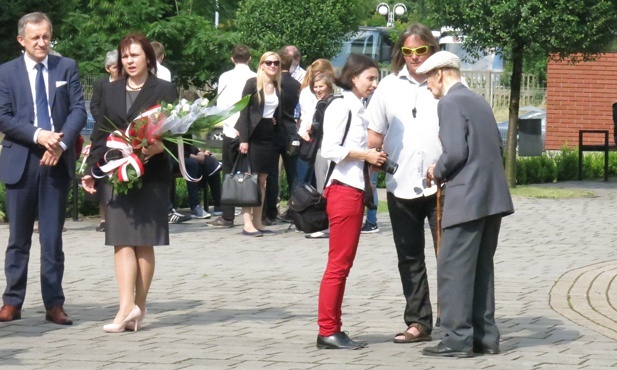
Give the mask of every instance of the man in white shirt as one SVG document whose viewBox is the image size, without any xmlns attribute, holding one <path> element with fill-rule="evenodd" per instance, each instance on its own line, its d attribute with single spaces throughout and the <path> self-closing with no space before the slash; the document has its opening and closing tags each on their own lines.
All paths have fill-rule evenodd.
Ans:
<svg viewBox="0 0 617 370">
<path fill-rule="evenodd" d="M 437 110 L 437 101 L 426 87 L 426 77 L 415 72 L 425 60 L 440 49 L 430 30 L 419 23 L 407 27 L 393 49 L 392 73 L 383 79 L 373 95 L 368 107 L 369 133 L 369 148 L 383 148 L 390 160 L 398 163 L 399 167 L 395 174 L 387 174 L 386 181 L 388 207 L 392 225 L 394 242 L 397 249 L 399 272 L 407 304 L 404 313 L 407 329 L 395 336 L 394 343 L 407 343 L 430 340 L 433 322 L 425 260 L 424 221 L 428 219 L 436 247 L 436 186 L 427 186 L 425 175 L 429 166 L 438 159 L 442 151 L 438 135 L 439 129 Z"/>
<path fill-rule="evenodd" d="M 154 41 L 151 43 L 154 49 L 156 55 L 157 61 L 157 78 L 162 79 L 166 81 L 171 82 L 171 72 L 166 67 L 161 64 L 165 58 L 164 47 L 160 42 Z"/>
<path fill-rule="evenodd" d="M 288 45 L 283 48 L 293 57 L 293 61 L 290 70 L 291 76 L 295 79 L 302 84 L 306 74 L 306 70 L 303 69 L 300 65 L 301 60 L 302 56 L 299 50 L 296 46 L 292 45 Z"/>
<path fill-rule="evenodd" d="M 247 80 L 257 75 L 247 66 L 251 59 L 249 46 L 243 45 L 238 45 L 233 49 L 231 60 L 235 65 L 233 69 L 222 74 L 219 78 L 217 91 L 218 95 L 217 102 L 217 106 L 222 107 L 227 107 L 236 103 L 242 98 L 242 92 Z M 239 135 L 234 127 L 239 117 L 239 112 L 223 121 L 223 134 L 222 157 L 223 173 L 230 173 L 235 156 L 232 152 L 231 141 Z M 232 227 L 234 224 L 234 206 L 221 206 L 222 215 L 209 224 L 216 227 Z"/>
</svg>

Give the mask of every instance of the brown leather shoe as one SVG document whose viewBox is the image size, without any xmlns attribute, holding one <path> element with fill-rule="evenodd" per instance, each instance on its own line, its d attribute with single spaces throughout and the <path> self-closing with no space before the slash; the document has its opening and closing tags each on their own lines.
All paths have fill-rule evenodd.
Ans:
<svg viewBox="0 0 617 370">
<path fill-rule="evenodd" d="M 48 310 L 47 310 L 45 319 L 54 323 L 61 325 L 72 325 L 72 320 L 70 320 L 68 316 L 64 310 L 61 306 L 55 306 Z"/>
<path fill-rule="evenodd" d="M 13 306 L 9 305 L 3 305 L 0 310 L 0 322 L 7 322 L 15 320 L 21 319 L 21 310 L 20 310 Z"/>
</svg>

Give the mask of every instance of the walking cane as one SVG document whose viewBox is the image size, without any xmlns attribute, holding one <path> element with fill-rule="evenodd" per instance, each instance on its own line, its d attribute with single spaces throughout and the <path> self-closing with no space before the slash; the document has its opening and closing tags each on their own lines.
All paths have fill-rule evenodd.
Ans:
<svg viewBox="0 0 617 370">
<path fill-rule="evenodd" d="M 437 220 L 437 239 L 435 251 L 436 259 L 439 253 L 441 240 L 441 232 L 442 212 L 443 214 L 442 205 L 442 190 L 440 182 L 435 181 L 437 188 L 436 198 L 437 206 L 436 204 Z M 435 324 L 436 328 L 440 326 L 440 306 L 438 300 L 437 305 L 437 318 Z"/>
</svg>

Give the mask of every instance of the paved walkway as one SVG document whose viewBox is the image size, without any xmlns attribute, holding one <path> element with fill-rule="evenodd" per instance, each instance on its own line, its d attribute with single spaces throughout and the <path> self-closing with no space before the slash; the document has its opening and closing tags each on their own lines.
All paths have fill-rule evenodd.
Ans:
<svg viewBox="0 0 617 370">
<path fill-rule="evenodd" d="M 272 237 L 251 238 L 240 235 L 241 228 L 213 229 L 196 220 L 171 227 L 172 246 L 157 248 L 157 268 L 149 300 L 145 327 L 137 333 L 105 334 L 101 326 L 111 321 L 118 306 L 111 247 L 103 247 L 103 235 L 94 231 L 97 220 L 67 221 L 64 238 L 66 257 L 65 283 L 66 309 L 76 323 L 69 328 L 45 323 L 39 284 L 39 247 L 33 248 L 29 287 L 22 320 L 0 324 L 0 366 L 4 368 L 49 369 L 141 368 L 156 369 L 375 369 L 409 368 L 418 369 L 476 369 L 480 368 L 521 369 L 617 368 L 617 314 L 613 305 L 617 297 L 617 233 L 616 228 L 617 182 L 569 182 L 547 186 L 578 187 L 595 191 L 595 198 L 560 200 L 514 198 L 516 213 L 504 220 L 496 259 L 497 319 L 502 334 L 501 355 L 459 359 L 436 359 L 420 355 L 425 343 L 413 345 L 392 344 L 393 335 L 404 328 L 402 320 L 403 299 L 396 264 L 396 257 L 387 214 L 379 214 L 381 233 L 362 236 L 358 255 L 350 276 L 344 302 L 344 328 L 355 338 L 369 341 L 370 347 L 360 351 L 327 351 L 315 349 L 317 292 L 327 253 L 327 240 L 308 240 L 296 232 L 284 233 L 286 224 L 272 227 L 282 232 Z M 427 246 L 427 259 L 433 298 L 435 294 L 435 260 Z M 4 249 L 8 235 L 7 225 L 0 225 L 0 244 Z M 437 341 L 443 333 L 437 328 L 433 334 Z"/>
</svg>

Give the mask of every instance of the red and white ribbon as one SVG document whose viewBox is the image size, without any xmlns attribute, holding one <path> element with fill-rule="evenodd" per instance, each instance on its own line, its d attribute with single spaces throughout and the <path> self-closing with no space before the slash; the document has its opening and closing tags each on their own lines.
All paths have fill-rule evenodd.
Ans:
<svg viewBox="0 0 617 370">
<path fill-rule="evenodd" d="M 187 171 L 185 166 L 184 147 L 182 137 L 178 138 L 178 152 L 179 168 L 182 175 L 187 181 L 192 182 L 199 182 L 202 178 L 204 176 L 200 176 L 200 177 L 196 179 L 190 176 Z"/>
<path fill-rule="evenodd" d="M 134 154 L 132 145 L 121 138 L 123 133 L 117 130 L 108 137 L 106 145 L 109 149 L 104 155 L 105 165 L 100 166 L 100 170 L 106 175 L 100 176 L 93 175 L 94 177 L 101 178 L 107 176 L 111 176 L 112 173 L 117 170 L 118 181 L 125 182 L 130 181 L 127 170 L 131 167 L 135 170 L 137 177 L 141 177 L 145 172 L 143 164 L 138 156 Z M 109 155 L 118 151 L 122 156 L 122 158 L 110 160 L 107 159 Z M 130 129 L 130 125 L 126 133 L 127 137 Z"/>
</svg>

